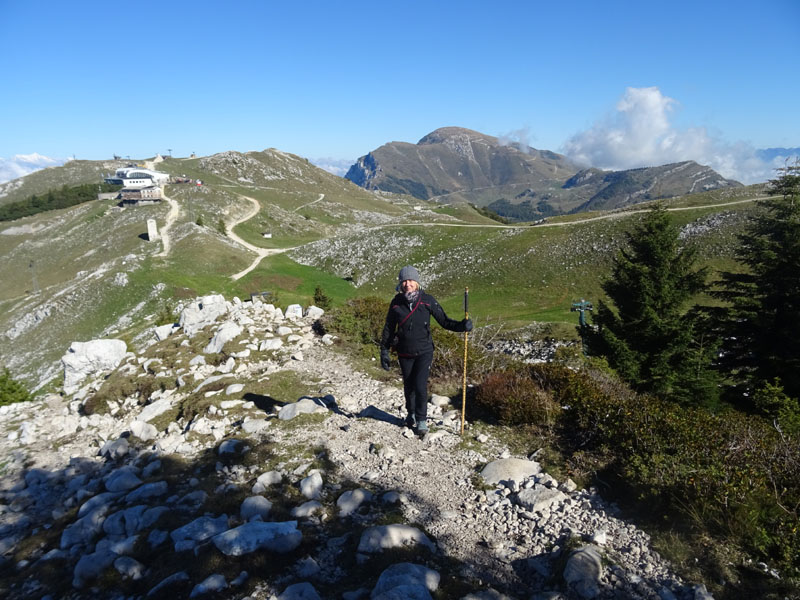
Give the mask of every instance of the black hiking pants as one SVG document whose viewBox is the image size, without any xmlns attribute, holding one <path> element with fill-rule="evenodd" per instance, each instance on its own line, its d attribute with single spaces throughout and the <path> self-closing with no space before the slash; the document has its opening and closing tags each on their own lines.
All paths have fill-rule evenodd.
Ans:
<svg viewBox="0 0 800 600">
<path fill-rule="evenodd" d="M 414 415 L 417 422 L 427 419 L 427 402 L 428 398 L 427 389 L 428 378 L 433 357 L 432 351 L 413 357 L 398 357 L 403 379 L 405 400 L 407 412 Z"/>
</svg>

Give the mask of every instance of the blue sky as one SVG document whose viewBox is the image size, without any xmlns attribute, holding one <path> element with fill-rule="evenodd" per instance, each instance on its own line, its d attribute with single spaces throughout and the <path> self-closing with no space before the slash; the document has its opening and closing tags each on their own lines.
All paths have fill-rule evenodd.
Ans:
<svg viewBox="0 0 800 600">
<path fill-rule="evenodd" d="M 124 3 L 0 0 L 0 170 L 20 157 L 103 159 L 114 155 L 145 157 L 171 150 L 175 156 L 276 148 L 312 159 L 353 160 L 390 141 L 415 142 L 437 127 L 458 126 L 556 151 L 604 168 L 627 168 L 690 158 L 741 180 L 761 180 L 771 166 L 757 162 L 755 148 L 800 146 L 800 2 L 789 0 L 689 2 L 480 2 L 462 1 L 351 2 L 185 1 Z"/>
</svg>

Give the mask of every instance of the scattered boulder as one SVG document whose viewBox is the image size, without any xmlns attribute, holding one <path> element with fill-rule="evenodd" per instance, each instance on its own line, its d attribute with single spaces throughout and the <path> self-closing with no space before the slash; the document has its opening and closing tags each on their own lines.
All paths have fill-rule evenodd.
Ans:
<svg viewBox="0 0 800 600">
<path fill-rule="evenodd" d="M 321 599 L 315 588 L 309 583 L 303 582 L 288 586 L 277 598 L 277 600 L 321 600 Z"/>
<path fill-rule="evenodd" d="M 87 376 L 115 369 L 127 354 L 127 346 L 124 341 L 116 339 L 104 339 L 85 342 L 73 342 L 66 353 L 61 359 L 64 370 L 64 393 L 72 394 L 79 390 L 79 385 Z"/>
<path fill-rule="evenodd" d="M 345 517 L 351 515 L 365 502 L 371 500 L 372 496 L 372 493 L 360 487 L 359 489 L 347 491 L 340 495 L 336 502 L 339 509 L 339 517 Z"/>
<path fill-rule="evenodd" d="M 241 518 L 246 521 L 249 521 L 255 518 L 259 518 L 263 520 L 267 518 L 272 507 L 272 503 L 266 498 L 262 496 L 250 496 L 244 500 L 241 506 L 240 513 Z"/>
<path fill-rule="evenodd" d="M 129 426 L 131 434 L 145 442 L 155 439 L 158 435 L 158 430 L 152 425 L 144 421 L 138 420 L 131 422 Z"/>
<path fill-rule="evenodd" d="M 572 552 L 569 557 L 563 573 L 564 579 L 568 586 L 582 598 L 588 600 L 596 598 L 601 594 L 600 578 L 603 570 L 601 557 L 597 549 L 592 546 L 586 546 Z"/>
<path fill-rule="evenodd" d="M 432 552 L 436 552 L 436 547 L 430 539 L 420 530 L 412 526 L 401 524 L 393 524 L 381 526 L 374 526 L 367 529 L 362 533 L 358 547 L 358 553 L 378 553 L 388 549 L 412 546 L 424 546 Z"/>
<path fill-rule="evenodd" d="M 215 354 L 221 352 L 225 344 L 242 334 L 242 327 L 235 323 L 229 321 L 224 323 L 219 327 L 214 336 L 207 346 L 202 350 L 206 354 Z"/>
<path fill-rule="evenodd" d="M 240 556 L 251 553 L 257 550 L 266 550 L 278 553 L 292 552 L 302 541 L 302 534 L 297 528 L 297 521 L 277 522 L 270 522 L 252 521 L 214 536 L 212 540 L 216 547 L 224 554 L 230 556 Z"/>
<path fill-rule="evenodd" d="M 534 488 L 526 489 L 521 490 L 517 495 L 517 503 L 528 511 L 535 512 L 541 512 L 552 507 L 554 505 L 564 501 L 568 497 L 558 489 L 548 488 L 537 484 Z"/>
<path fill-rule="evenodd" d="M 301 414 L 323 413 L 328 411 L 323 402 L 315 398 L 302 398 L 294 403 L 284 405 L 280 410 L 278 417 L 281 420 L 290 420 Z"/>
<path fill-rule="evenodd" d="M 297 304 L 293 304 L 288 306 L 284 314 L 285 318 L 291 320 L 295 320 L 299 319 L 303 317 L 303 310 L 301 305 Z"/>
<path fill-rule="evenodd" d="M 199 331 L 205 327 L 212 324 L 221 316 L 228 312 L 228 305 L 222 295 L 208 295 L 201 298 L 185 307 L 181 312 L 179 324 L 187 336 L 192 337 Z"/>
<path fill-rule="evenodd" d="M 322 317 L 326 312 L 322 309 L 313 305 L 312 305 L 307 308 L 305 313 L 305 317 L 309 319 L 316 320 Z"/>
<path fill-rule="evenodd" d="M 190 594 L 190 598 L 193 598 L 213 592 L 219 592 L 229 587 L 227 582 L 224 576 L 220 574 L 211 575 L 195 586 Z"/>
<path fill-rule="evenodd" d="M 524 480 L 541 472 L 541 468 L 538 462 L 523 459 L 511 458 L 506 458 L 493 461 L 486 465 L 481 472 L 482 477 L 488 484 L 493 485 L 505 482 L 514 482 L 521 484 Z"/>
<path fill-rule="evenodd" d="M 430 592 L 437 591 L 440 580 L 440 576 L 438 572 L 421 565 L 410 563 L 399 563 L 390 566 L 382 572 L 371 594 L 371 600 L 379 598 L 388 599 L 387 593 L 393 590 L 404 593 L 403 598 L 431 598 Z"/>
<path fill-rule="evenodd" d="M 318 471 L 301 480 L 300 485 L 300 490 L 303 496 L 311 500 L 316 500 L 320 498 L 323 486 L 323 480 L 321 475 Z"/>
</svg>

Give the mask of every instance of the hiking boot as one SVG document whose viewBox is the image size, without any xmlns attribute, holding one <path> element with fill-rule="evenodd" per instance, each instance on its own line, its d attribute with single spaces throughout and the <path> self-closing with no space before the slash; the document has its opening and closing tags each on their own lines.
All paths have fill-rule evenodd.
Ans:
<svg viewBox="0 0 800 600">
<path fill-rule="evenodd" d="M 417 426 L 415 415 L 413 414 L 408 414 L 408 415 L 405 420 L 405 426 L 409 428 L 413 429 Z"/>
<path fill-rule="evenodd" d="M 417 433 L 420 434 L 425 434 L 429 432 L 428 426 L 426 420 L 422 420 L 417 423 L 415 428 Z"/>
</svg>

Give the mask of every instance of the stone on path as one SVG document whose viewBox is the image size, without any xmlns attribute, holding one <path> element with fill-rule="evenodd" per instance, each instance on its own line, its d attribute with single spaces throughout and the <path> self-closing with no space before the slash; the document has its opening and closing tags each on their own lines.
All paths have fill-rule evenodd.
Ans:
<svg viewBox="0 0 800 600">
<path fill-rule="evenodd" d="M 240 515 L 243 520 L 248 521 L 252 520 L 255 517 L 260 517 L 263 521 L 267 518 L 272 507 L 272 503 L 266 498 L 258 495 L 246 498 L 242 503 L 240 510 Z"/>
<path fill-rule="evenodd" d="M 143 564 L 131 557 L 127 556 L 120 556 L 113 563 L 115 569 L 125 578 L 131 579 L 136 581 L 140 579 L 145 575 L 146 569 Z"/>
<path fill-rule="evenodd" d="M 348 516 L 352 514 L 360 507 L 363 502 L 371 500 L 372 496 L 372 493 L 362 488 L 357 488 L 359 489 L 347 491 L 340 495 L 336 503 L 339 509 L 339 516 L 342 517 Z"/>
<path fill-rule="evenodd" d="M 357 551 L 363 553 L 377 553 L 387 549 L 415 546 L 424 546 L 435 553 L 436 547 L 430 539 L 420 530 L 412 526 L 401 524 L 392 524 L 381 526 L 374 526 L 365 530 L 362 534 Z"/>
<path fill-rule="evenodd" d="M 218 592 L 229 587 L 227 582 L 222 574 L 212 574 L 200 583 L 195 586 L 190 594 L 190 598 L 194 598 L 201 595 L 207 594 L 211 592 Z"/>
<path fill-rule="evenodd" d="M 403 593 L 405 598 L 430 598 L 430 592 L 437 591 L 440 580 L 440 576 L 438 572 L 421 565 L 410 563 L 399 563 L 390 566 L 382 572 L 371 594 L 371 598 L 390 598 L 386 594 L 392 590 Z"/>
<path fill-rule="evenodd" d="M 541 512 L 552 507 L 555 504 L 562 502 L 568 498 L 564 493 L 556 489 L 537 485 L 536 487 L 520 491 L 517 495 L 517 503 L 530 512 Z"/>
<path fill-rule="evenodd" d="M 313 398 L 302 398 L 296 402 L 282 406 L 278 415 L 279 420 L 290 420 L 302 414 L 326 413 L 328 410 L 320 400 Z"/>
<path fill-rule="evenodd" d="M 312 584 L 306 582 L 289 585 L 277 598 L 277 600 L 322 600 Z"/>
<path fill-rule="evenodd" d="M 484 480 L 490 485 L 494 485 L 504 482 L 513 482 L 522 483 L 525 479 L 541 472 L 541 468 L 538 462 L 523 459 L 511 458 L 506 458 L 493 461 L 486 465 L 481 473 Z"/>
<path fill-rule="evenodd" d="M 319 472 L 315 472 L 304 479 L 300 481 L 300 490 L 303 496 L 310 500 L 317 500 L 321 496 L 323 485 L 323 479 Z"/>
<path fill-rule="evenodd" d="M 322 511 L 323 507 L 321 503 L 315 500 L 311 500 L 300 505 L 292 509 L 290 515 L 295 518 L 307 518 L 312 516 L 316 513 Z"/>
<path fill-rule="evenodd" d="M 563 576 L 568 586 L 582 598 L 589 600 L 597 597 L 601 594 L 600 579 L 603 570 L 600 554 L 594 546 L 586 546 L 571 552 L 564 570 Z"/>
<path fill-rule="evenodd" d="M 279 553 L 287 553 L 297 548 L 302 540 L 302 534 L 297 528 L 297 521 L 277 522 L 269 522 L 253 521 L 219 534 L 212 538 L 213 543 L 224 554 L 228 556 L 241 556 L 261 549 Z"/>
</svg>

